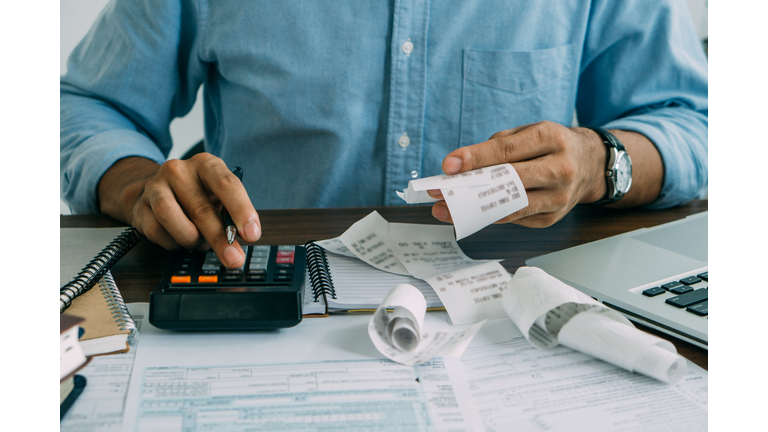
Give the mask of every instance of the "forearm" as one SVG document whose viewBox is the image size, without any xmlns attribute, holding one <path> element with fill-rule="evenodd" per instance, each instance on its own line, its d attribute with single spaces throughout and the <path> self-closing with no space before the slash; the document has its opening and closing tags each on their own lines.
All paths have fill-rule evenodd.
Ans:
<svg viewBox="0 0 768 432">
<path fill-rule="evenodd" d="M 700 190 L 708 183 L 708 121 L 706 109 L 700 112 L 683 107 L 666 107 L 611 121 L 603 127 L 609 130 L 633 131 L 645 137 L 654 144 L 662 162 L 663 171 L 661 188 L 656 200 L 645 204 L 649 208 L 661 209 L 683 204 L 695 198 Z M 635 166 L 635 154 L 630 153 Z M 625 140 L 623 136 L 618 139 Z"/>
<path fill-rule="evenodd" d="M 99 181 L 98 190 L 99 208 L 104 213 L 126 223 L 131 223 L 131 210 L 135 202 L 141 195 L 147 182 L 155 176 L 160 169 L 160 165 L 153 161 L 142 157 L 128 157 L 119 160 L 109 168 Z"/>
<path fill-rule="evenodd" d="M 77 89 L 62 83 L 60 97 L 60 179 L 61 195 L 75 213 L 97 213 L 101 211 L 98 194 L 99 184 L 107 169 L 122 159 L 138 156 L 161 163 L 165 160 L 165 156 L 159 147 L 133 123 L 113 106 L 97 99 L 78 94 Z"/>
</svg>

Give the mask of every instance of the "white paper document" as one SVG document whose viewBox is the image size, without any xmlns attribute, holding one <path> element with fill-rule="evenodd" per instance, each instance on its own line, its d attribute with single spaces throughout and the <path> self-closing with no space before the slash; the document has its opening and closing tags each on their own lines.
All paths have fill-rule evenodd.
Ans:
<svg viewBox="0 0 768 432">
<path fill-rule="evenodd" d="M 369 341 L 366 332 L 369 315 L 346 315 L 306 321 L 294 328 L 277 331 L 195 332 L 163 331 L 145 323 L 129 392 L 124 431 L 315 431 L 328 430 L 351 431 L 400 431 L 404 430 L 474 432 L 482 431 L 478 410 L 473 403 L 458 357 L 437 358 L 416 366 L 407 366 L 383 359 Z"/>
<path fill-rule="evenodd" d="M 487 322 L 461 357 L 469 383 L 470 390 L 481 415 L 486 431 L 614 432 L 651 432 L 706 431 L 708 427 L 708 373 L 693 363 L 689 364 L 687 372 L 677 385 L 669 385 L 649 377 L 633 373 L 562 345 L 546 350 L 534 347 L 511 328 L 504 329 L 506 319 Z M 503 332 L 517 337 L 504 340 L 493 337 Z"/>
<path fill-rule="evenodd" d="M 137 378 L 142 382 L 134 431 L 218 431 L 235 432 L 258 431 L 389 431 L 396 432 L 406 430 L 460 432 L 480 431 L 479 417 L 470 398 L 458 360 L 449 358 L 412 366 L 399 365 L 386 360 L 335 361 L 294 364 L 148 367 Z"/>
<path fill-rule="evenodd" d="M 451 176 L 436 176 L 410 181 L 408 189 L 397 194 L 409 204 L 425 203 L 439 201 L 427 195 L 426 190 L 433 189 L 440 189 L 448 207 L 455 227 L 457 241 L 462 239 L 503 218 L 527 206 L 528 201 L 524 186 L 511 164 L 501 164 Z"/>
<path fill-rule="evenodd" d="M 641 373 L 671 384 L 677 383 L 686 372 L 686 360 L 677 354 L 675 347 L 670 342 L 638 330 L 622 315 L 535 267 L 521 267 L 509 283 L 502 302 L 504 309 L 526 338 L 535 346 L 545 349 L 561 344 L 634 372 Z"/>
<path fill-rule="evenodd" d="M 428 327 L 423 326 L 426 313 L 426 300 L 419 290 L 409 284 L 399 284 L 389 293 L 369 321 L 368 329 L 369 337 L 378 351 L 388 358 L 399 363 L 412 366 L 428 361 L 434 357 L 443 355 L 452 356 L 459 356 L 485 321 L 469 326 L 458 327 L 436 322 Z M 391 313 L 386 310 L 392 309 Z"/>
<path fill-rule="evenodd" d="M 473 432 L 490 431 L 674 431 L 707 429 L 707 372 L 690 363 L 681 382 L 673 386 L 629 371 L 561 345 L 545 350 L 532 346 L 510 319 L 489 320 L 477 332 L 459 359 L 445 355 L 413 367 L 384 360 L 367 336 L 370 315 L 339 315 L 306 321 L 293 328 L 276 331 L 180 332 L 160 330 L 144 322 L 126 402 L 123 431 L 312 431 L 329 430 L 352 431 L 400 431 L 404 430 Z M 442 320 L 442 312 L 429 312 L 423 322 L 423 330 Z M 65 429 L 66 418 L 61 430 L 114 430 L 105 428 Z"/>
</svg>

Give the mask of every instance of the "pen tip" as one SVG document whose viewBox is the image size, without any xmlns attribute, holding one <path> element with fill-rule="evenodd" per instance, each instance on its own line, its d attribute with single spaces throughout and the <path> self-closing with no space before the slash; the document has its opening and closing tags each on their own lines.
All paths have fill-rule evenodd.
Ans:
<svg viewBox="0 0 768 432">
<path fill-rule="evenodd" d="M 232 244 L 235 238 L 236 232 L 236 228 L 232 226 L 228 226 L 226 229 L 227 240 L 230 245 Z"/>
</svg>

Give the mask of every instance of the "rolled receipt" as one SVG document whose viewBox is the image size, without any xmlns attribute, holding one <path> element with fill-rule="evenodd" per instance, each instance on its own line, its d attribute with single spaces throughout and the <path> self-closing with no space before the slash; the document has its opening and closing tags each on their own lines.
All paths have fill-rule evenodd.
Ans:
<svg viewBox="0 0 768 432">
<path fill-rule="evenodd" d="M 631 371 L 641 373 L 671 384 L 679 382 L 686 371 L 687 361 L 677 353 L 674 345 L 667 341 L 636 329 L 625 317 L 537 268 L 531 267 L 520 267 L 510 282 L 502 300 L 503 308 L 533 346 L 546 349 L 561 344 Z"/>
<path fill-rule="evenodd" d="M 410 181 L 408 189 L 396 193 L 409 204 L 426 203 L 438 201 L 427 194 L 427 190 L 440 189 L 450 211 L 456 233 L 456 240 L 464 238 L 527 206 L 528 201 L 524 186 L 515 170 L 511 164 L 502 164 L 483 168 L 456 175 L 429 177 Z"/>
<path fill-rule="evenodd" d="M 397 195 L 409 204 L 427 203 L 440 201 L 432 197 L 427 194 L 427 190 L 446 190 L 458 188 L 487 185 L 491 185 L 491 174 L 490 169 L 484 168 L 475 170 L 460 174 L 452 175 L 441 175 L 412 180 L 408 183 L 408 188 L 402 192 L 396 191 Z"/>
<path fill-rule="evenodd" d="M 416 349 L 420 341 L 420 331 L 425 313 L 425 309 L 421 318 L 415 317 L 407 308 L 397 305 L 394 309 L 386 329 L 386 333 L 388 341 L 397 348 L 405 352 L 410 352 Z"/>
<path fill-rule="evenodd" d="M 468 326 L 450 326 L 446 322 L 435 319 L 430 321 L 430 328 L 428 332 L 423 331 L 426 314 L 426 301 L 422 293 L 410 284 L 398 284 L 385 298 L 370 320 L 368 328 L 369 335 L 376 349 L 391 360 L 411 366 L 425 362 L 436 356 L 460 356 L 475 334 L 486 320 Z"/>
</svg>

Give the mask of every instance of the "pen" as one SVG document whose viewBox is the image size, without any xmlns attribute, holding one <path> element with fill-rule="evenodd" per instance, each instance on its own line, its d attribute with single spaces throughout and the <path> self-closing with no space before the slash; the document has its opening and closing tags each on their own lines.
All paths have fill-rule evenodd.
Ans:
<svg viewBox="0 0 768 432">
<path fill-rule="evenodd" d="M 237 233 L 237 229 L 235 224 L 232 219 L 228 211 L 223 206 L 222 211 L 222 215 L 224 219 L 225 229 L 226 234 L 228 243 L 232 244 L 234 240 Z M 232 173 L 238 177 L 238 178 L 242 183 L 243 170 L 239 167 L 236 166 Z"/>
</svg>

